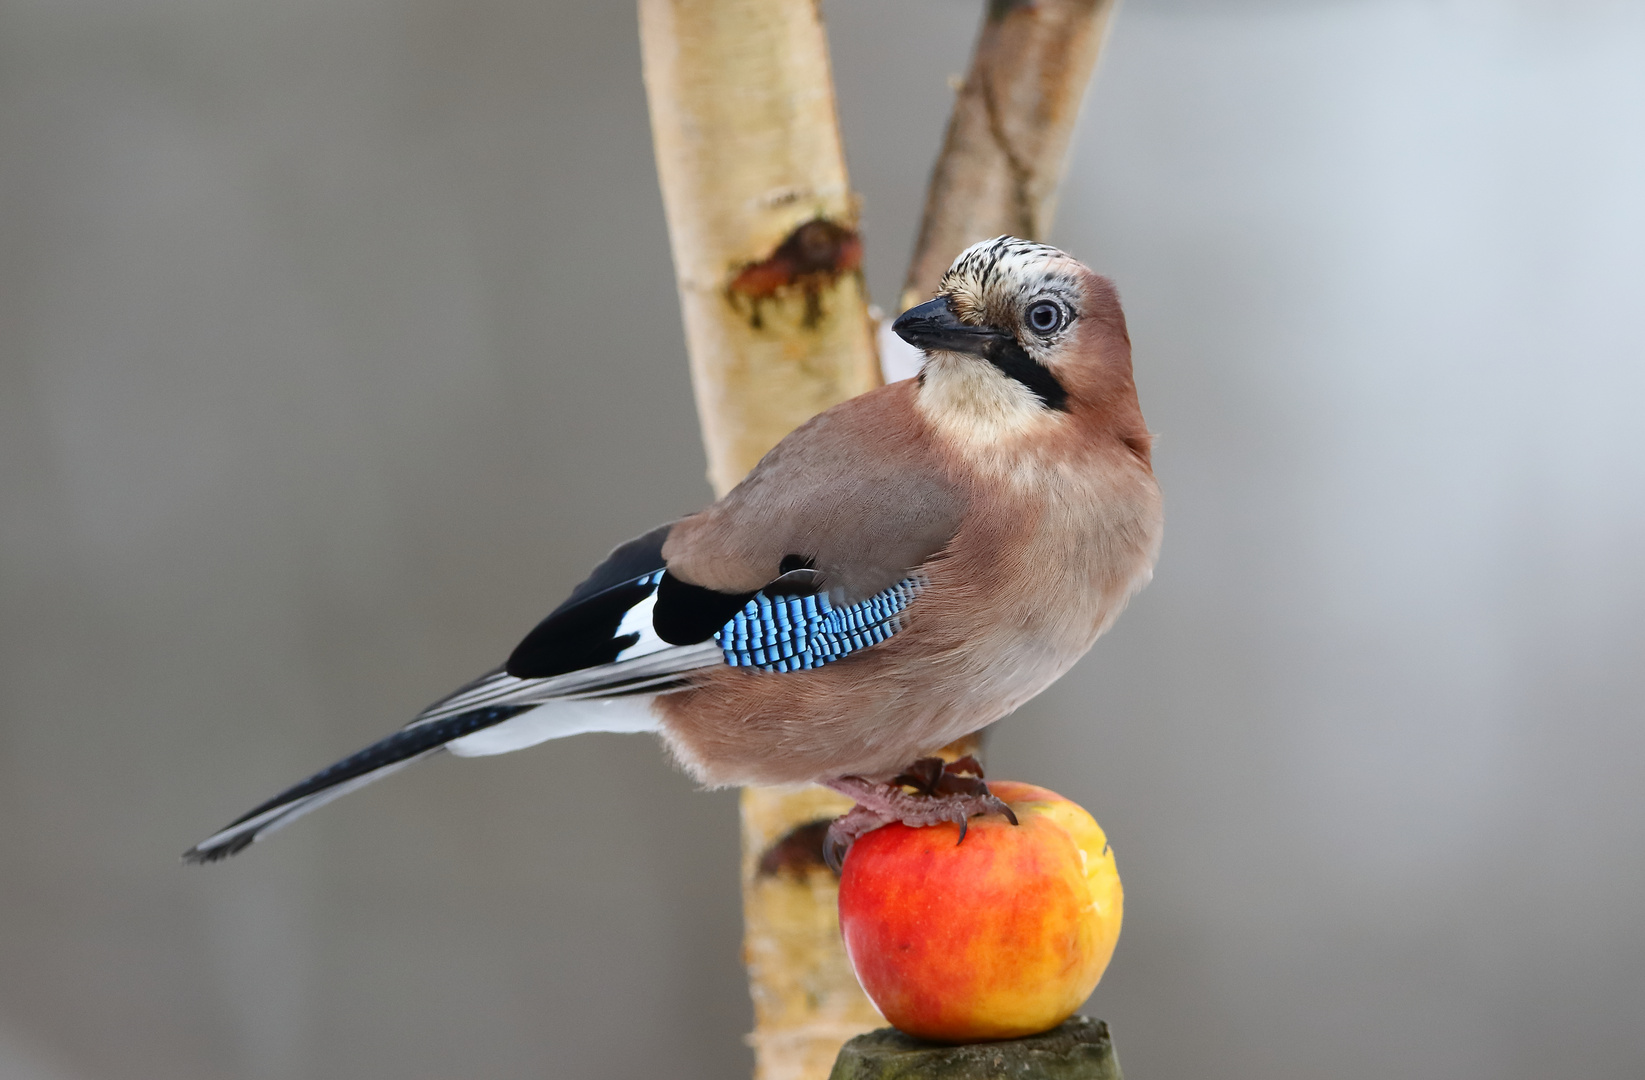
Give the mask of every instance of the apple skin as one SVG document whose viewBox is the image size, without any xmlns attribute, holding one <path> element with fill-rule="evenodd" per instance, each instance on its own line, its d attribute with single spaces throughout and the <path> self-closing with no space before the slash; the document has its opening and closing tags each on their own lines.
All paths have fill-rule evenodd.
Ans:
<svg viewBox="0 0 1645 1080">
<path fill-rule="evenodd" d="M 916 828 L 892 823 L 856 840 L 844 861 L 839 892 L 840 922 L 848 956 L 865 992 L 892 1025 L 910 1035 L 937 1042 L 974 1042 L 1020 1037 L 1052 1029 L 1074 1013 L 1094 989 L 1112 957 L 1122 921 L 1123 891 L 1103 830 L 1085 809 L 1049 790 L 1024 783 L 1000 781 L 988 785 L 1018 815 L 1018 827 L 997 814 L 972 818 L 962 844 L 956 823 Z"/>
</svg>

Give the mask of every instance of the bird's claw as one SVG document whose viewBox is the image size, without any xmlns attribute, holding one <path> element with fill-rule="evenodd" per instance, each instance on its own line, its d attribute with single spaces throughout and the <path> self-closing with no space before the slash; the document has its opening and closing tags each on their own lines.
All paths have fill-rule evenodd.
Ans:
<svg viewBox="0 0 1645 1080">
<path fill-rule="evenodd" d="M 857 838 L 890 822 L 859 804 L 846 814 L 834 820 L 829 826 L 823 842 L 823 855 L 825 863 L 837 874 L 841 872 L 846 854 Z"/>
<path fill-rule="evenodd" d="M 858 805 L 830 825 L 824 843 L 824 859 L 838 872 L 851 845 L 863 835 L 893 821 L 917 827 L 953 822 L 960 826 L 959 842 L 964 842 L 970 817 L 997 812 L 1016 826 L 1019 822 L 1010 807 L 988 790 L 980 763 L 969 754 L 948 764 L 936 757 L 921 758 L 888 783 L 875 783 L 853 775 L 823 782 L 827 786 L 852 798 Z"/>
</svg>

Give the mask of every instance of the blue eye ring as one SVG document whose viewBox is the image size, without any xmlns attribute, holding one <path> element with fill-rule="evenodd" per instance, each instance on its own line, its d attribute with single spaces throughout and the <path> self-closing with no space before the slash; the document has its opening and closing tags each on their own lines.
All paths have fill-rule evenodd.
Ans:
<svg viewBox="0 0 1645 1080">
<path fill-rule="evenodd" d="M 1066 314 L 1062 306 L 1051 300 L 1040 300 L 1029 306 L 1025 314 L 1025 323 L 1036 335 L 1047 336 L 1053 334 L 1067 323 Z"/>
</svg>

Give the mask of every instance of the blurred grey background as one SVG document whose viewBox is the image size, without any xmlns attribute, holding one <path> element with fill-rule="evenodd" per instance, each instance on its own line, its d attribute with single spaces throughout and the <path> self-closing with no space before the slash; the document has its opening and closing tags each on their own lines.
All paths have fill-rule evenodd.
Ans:
<svg viewBox="0 0 1645 1080">
<path fill-rule="evenodd" d="M 746 1076 L 749 1009 L 738 961 L 735 795 L 695 793 L 646 737 L 588 736 L 507 758 L 433 763 L 337 804 L 224 867 L 182 868 L 178 852 L 252 803 L 392 728 L 429 700 L 496 662 L 610 545 L 707 499 L 628 0 L 5 0 L 0 28 L 0 1080 Z M 1637 3 L 1126 1 L 1087 105 L 1054 239 L 1117 278 L 1125 297 L 1170 520 L 1157 580 L 1076 672 L 998 729 L 992 771 L 1050 785 L 1090 807 L 1113 837 L 1128 890 L 1127 929 L 1088 1011 L 1112 1021 L 1128 1074 L 1140 1078 L 1639 1078 L 1645 1066 L 1645 14 Z M 870 283 L 891 301 L 980 5 L 960 0 L 826 0 L 849 157 L 866 206 Z"/>
</svg>

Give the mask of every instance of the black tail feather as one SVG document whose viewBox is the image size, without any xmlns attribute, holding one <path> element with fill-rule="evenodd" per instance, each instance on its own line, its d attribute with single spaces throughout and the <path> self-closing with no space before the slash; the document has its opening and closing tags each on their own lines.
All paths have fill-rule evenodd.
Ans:
<svg viewBox="0 0 1645 1080">
<path fill-rule="evenodd" d="M 197 864 L 217 861 L 238 853 L 262 835 L 331 799 L 324 797 L 344 785 L 361 786 L 354 781 L 368 780 L 443 747 L 446 743 L 497 724 L 536 707 L 529 703 L 480 708 L 438 721 L 412 726 L 398 731 L 319 772 L 246 813 L 212 837 L 183 854 L 184 861 Z M 276 812 L 289 807 L 289 813 Z"/>
</svg>

